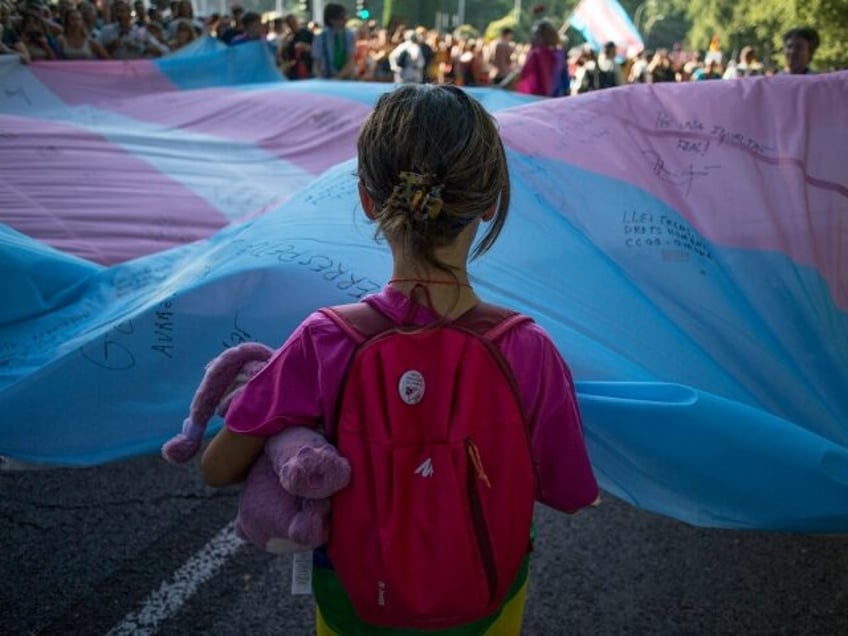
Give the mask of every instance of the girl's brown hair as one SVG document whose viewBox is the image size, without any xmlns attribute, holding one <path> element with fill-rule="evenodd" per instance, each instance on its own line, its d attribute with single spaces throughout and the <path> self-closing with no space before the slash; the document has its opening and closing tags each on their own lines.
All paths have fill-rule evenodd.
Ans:
<svg viewBox="0 0 848 636">
<path fill-rule="evenodd" d="M 471 257 L 475 258 L 492 247 L 506 220 L 510 198 L 509 176 L 504 148 L 493 119 L 478 102 L 461 89 L 450 85 L 408 84 L 380 97 L 374 110 L 364 122 L 358 138 L 358 176 L 362 186 L 374 202 L 377 232 L 399 243 L 416 259 L 441 269 L 448 269 L 436 259 L 435 250 L 451 244 L 464 228 L 495 205 L 495 214 L 485 234 L 475 247 Z M 397 193 L 403 182 L 402 172 L 422 176 L 427 193 L 439 202 L 436 214 L 423 214 Z"/>
</svg>

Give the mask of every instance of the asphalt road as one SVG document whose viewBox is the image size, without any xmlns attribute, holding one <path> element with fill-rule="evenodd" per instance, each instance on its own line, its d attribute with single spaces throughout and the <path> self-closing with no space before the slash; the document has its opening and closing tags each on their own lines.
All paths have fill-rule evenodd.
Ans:
<svg viewBox="0 0 848 636">
<path fill-rule="evenodd" d="M 235 515 L 236 490 L 213 491 L 202 486 L 193 466 L 174 468 L 153 456 L 93 468 L 0 473 L 0 634 L 19 635 L 41 634 L 304 635 L 312 633 L 312 598 L 290 595 L 291 557 L 276 557 L 237 542 L 226 527 Z M 641 511 L 607 496 L 601 507 L 570 517 L 543 508 L 538 511 L 539 531 L 524 630 L 525 635 L 764 634 L 837 636 L 848 633 L 848 537 L 776 534 L 695 528 Z"/>
</svg>

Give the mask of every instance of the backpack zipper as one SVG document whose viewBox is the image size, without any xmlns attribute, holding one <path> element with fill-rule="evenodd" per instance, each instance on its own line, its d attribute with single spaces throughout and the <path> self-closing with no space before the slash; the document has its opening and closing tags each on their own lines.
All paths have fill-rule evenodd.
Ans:
<svg viewBox="0 0 848 636">
<path fill-rule="evenodd" d="M 467 487 L 473 525 L 481 558 L 489 589 L 489 603 L 493 603 L 497 593 L 498 578 L 494 552 L 481 501 L 478 482 L 482 482 L 486 487 L 491 488 L 491 483 L 484 469 L 478 447 L 469 436 L 465 441 L 465 445 L 469 460 L 467 464 Z"/>
</svg>

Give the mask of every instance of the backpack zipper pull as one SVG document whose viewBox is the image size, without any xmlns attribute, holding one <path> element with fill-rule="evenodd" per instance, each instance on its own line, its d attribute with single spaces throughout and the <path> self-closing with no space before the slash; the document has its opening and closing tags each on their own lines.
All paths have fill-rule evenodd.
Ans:
<svg viewBox="0 0 848 636">
<path fill-rule="evenodd" d="M 491 483 L 484 469 L 480 453 L 478 448 L 471 438 L 466 438 L 466 448 L 469 456 L 475 468 L 477 476 L 488 488 L 491 488 Z"/>
</svg>

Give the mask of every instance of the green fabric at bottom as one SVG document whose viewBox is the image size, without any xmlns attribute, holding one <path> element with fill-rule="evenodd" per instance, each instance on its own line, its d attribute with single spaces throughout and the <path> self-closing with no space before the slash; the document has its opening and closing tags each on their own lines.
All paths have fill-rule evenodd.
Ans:
<svg viewBox="0 0 848 636">
<path fill-rule="evenodd" d="M 366 624 L 359 619 L 351 602 L 343 588 L 334 570 L 315 566 L 313 570 L 313 591 L 316 602 L 327 625 L 336 632 L 345 636 L 422 636 L 435 633 L 451 636 L 481 636 L 498 619 L 501 609 L 491 616 L 476 622 L 448 629 L 433 631 L 410 629 L 380 627 Z M 502 604 L 501 608 L 517 594 L 528 577 L 530 554 L 528 553 L 523 562 L 515 579 Z"/>
</svg>

